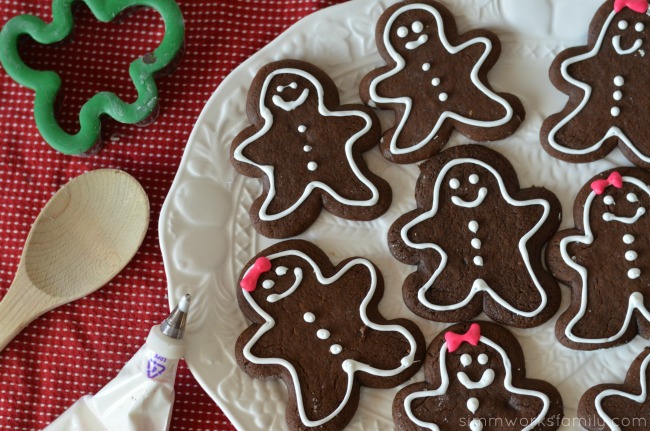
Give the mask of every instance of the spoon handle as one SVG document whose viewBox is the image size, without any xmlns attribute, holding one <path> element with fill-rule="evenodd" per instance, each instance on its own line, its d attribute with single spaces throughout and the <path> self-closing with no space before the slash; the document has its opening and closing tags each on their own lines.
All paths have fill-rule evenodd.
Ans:
<svg viewBox="0 0 650 431">
<path fill-rule="evenodd" d="M 0 303 L 0 352 L 4 349 L 8 343 L 30 323 L 37 317 L 56 306 L 56 299 L 44 293 L 32 285 L 29 279 L 23 271 L 19 270 L 12 284 L 4 297 Z"/>
</svg>

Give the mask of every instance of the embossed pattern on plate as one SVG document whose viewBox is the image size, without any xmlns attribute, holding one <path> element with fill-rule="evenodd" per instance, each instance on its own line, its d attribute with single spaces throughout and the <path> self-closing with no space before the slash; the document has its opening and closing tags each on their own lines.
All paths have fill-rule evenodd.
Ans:
<svg viewBox="0 0 650 431">
<path fill-rule="evenodd" d="M 362 76 L 382 63 L 374 44 L 374 25 L 381 12 L 395 0 L 354 0 L 329 8 L 303 19 L 236 69 L 213 94 L 196 123 L 176 177 L 164 205 L 159 223 L 160 240 L 169 283 L 170 303 L 175 303 L 186 291 L 194 295 L 192 313 L 187 331 L 188 351 L 185 359 L 200 384 L 224 411 L 238 429 L 249 431 L 283 430 L 286 390 L 280 381 L 262 381 L 249 378 L 235 365 L 234 342 L 247 323 L 237 306 L 235 291 L 240 267 L 272 241 L 255 234 L 248 217 L 248 207 L 260 191 L 259 183 L 236 174 L 229 163 L 229 144 L 246 124 L 245 103 L 248 86 L 257 70 L 266 63 L 288 57 L 310 61 L 326 71 L 339 87 L 342 103 L 359 102 L 358 86 Z M 552 158 L 542 150 L 537 136 L 544 117 L 561 109 L 567 98 L 552 86 L 547 71 L 556 53 L 569 46 L 585 44 L 588 25 L 601 0 L 570 2 L 559 0 L 441 0 L 455 15 L 460 32 L 481 26 L 497 33 L 502 41 L 502 56 L 488 77 L 496 90 L 512 92 L 521 98 L 526 108 L 526 120 L 516 134 L 505 141 L 488 145 L 508 157 L 517 171 L 522 187 L 545 186 L 557 194 L 563 205 L 563 228 L 571 226 L 573 199 L 580 186 L 596 173 L 618 165 L 630 165 L 617 149 L 598 163 L 573 165 Z M 445 325 L 419 319 L 404 307 L 401 297 L 401 282 L 413 269 L 392 259 L 385 243 L 387 229 L 399 215 L 415 207 L 413 195 L 418 167 L 389 164 L 375 149 L 365 155 L 372 170 L 390 182 L 394 196 L 390 210 L 378 220 L 365 223 L 345 221 L 324 213 L 301 238 L 312 241 L 328 253 L 333 263 L 354 255 L 366 256 L 379 266 L 386 280 L 386 292 L 380 308 L 386 317 L 408 317 L 419 324 L 429 342 Z M 513 330 L 526 354 L 529 377 L 548 380 L 559 388 L 564 400 L 566 418 L 561 430 L 581 430 L 574 420 L 579 397 L 590 385 L 623 380 L 628 366 L 646 343 L 638 338 L 628 345 L 606 351 L 578 352 L 563 348 L 554 337 L 554 320 L 532 330 Z M 349 426 L 349 430 L 392 430 L 391 403 L 396 390 L 363 389 L 359 409 Z M 455 132 L 450 145 L 466 144 L 468 140 Z M 384 112 L 379 115 L 386 128 L 392 120 L 392 115 Z M 563 289 L 563 311 L 568 304 L 568 289 Z M 423 379 L 421 371 L 413 379 Z"/>
</svg>

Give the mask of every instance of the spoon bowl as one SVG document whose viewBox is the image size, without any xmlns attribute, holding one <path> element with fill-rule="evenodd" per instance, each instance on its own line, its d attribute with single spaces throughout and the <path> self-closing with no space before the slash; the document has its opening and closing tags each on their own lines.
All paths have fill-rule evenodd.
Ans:
<svg viewBox="0 0 650 431">
<path fill-rule="evenodd" d="M 0 351 L 4 348 L 21 330 L 37 317 L 54 308 L 92 293 L 107 283 L 125 267 L 139 249 L 149 224 L 149 203 L 146 193 L 134 178 L 122 171 L 111 169 L 101 169 L 86 173 L 73 179 L 56 193 L 45 206 L 34 223 L 27 238 L 14 281 L 0 304 Z"/>
</svg>

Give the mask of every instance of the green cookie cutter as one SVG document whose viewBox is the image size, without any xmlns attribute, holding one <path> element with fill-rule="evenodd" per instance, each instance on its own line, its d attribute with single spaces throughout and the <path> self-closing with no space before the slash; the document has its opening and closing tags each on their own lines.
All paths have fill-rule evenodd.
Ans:
<svg viewBox="0 0 650 431">
<path fill-rule="evenodd" d="M 59 152 L 66 154 L 79 154 L 89 152 L 100 140 L 101 117 L 106 114 L 119 122 L 127 124 L 137 124 L 156 116 L 158 107 L 158 92 L 154 79 L 158 75 L 169 72 L 182 52 L 184 45 L 185 26 L 181 11 L 174 0 L 53 0 L 52 7 L 53 21 L 48 24 L 37 17 L 30 15 L 17 16 L 8 21 L 0 32 L 0 61 L 10 77 L 20 84 L 35 91 L 34 114 L 37 127 L 46 142 Z M 60 127 L 55 117 L 55 104 L 61 85 L 61 77 L 55 71 L 41 71 L 30 68 L 22 61 L 18 51 L 19 37 L 29 35 L 38 43 L 47 45 L 59 42 L 69 36 L 73 27 L 72 3 L 83 1 L 99 21 L 109 22 L 128 8 L 142 6 L 152 8 L 162 16 L 165 32 L 162 42 L 155 50 L 133 61 L 129 67 L 129 74 L 137 91 L 137 99 L 132 103 L 126 103 L 113 92 L 101 92 L 94 95 L 82 106 L 79 115 L 80 130 L 75 134 L 69 134 Z"/>
</svg>

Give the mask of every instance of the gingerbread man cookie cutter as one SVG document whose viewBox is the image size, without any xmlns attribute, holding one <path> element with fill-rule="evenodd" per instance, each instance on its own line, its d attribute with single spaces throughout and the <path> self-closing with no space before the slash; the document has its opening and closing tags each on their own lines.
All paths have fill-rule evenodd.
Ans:
<svg viewBox="0 0 650 431">
<path fill-rule="evenodd" d="M 80 154 L 88 152 L 100 141 L 101 117 L 108 116 L 121 123 L 128 124 L 149 124 L 158 114 L 158 91 L 154 78 L 162 74 L 170 73 L 183 50 L 185 29 L 182 13 L 174 0 L 53 0 L 52 7 L 52 23 L 46 23 L 39 18 L 31 15 L 19 15 L 8 21 L 0 32 L 0 62 L 11 78 L 18 83 L 35 91 L 34 112 L 36 126 L 46 142 L 57 151 L 66 154 Z M 37 43 L 48 45 L 60 42 L 70 36 L 74 22 L 72 4 L 79 1 L 83 1 L 100 22 L 109 22 L 128 9 L 135 7 L 150 7 L 162 16 L 165 28 L 164 38 L 155 50 L 132 61 L 129 66 L 129 74 L 137 92 L 137 99 L 132 103 L 126 103 L 114 93 L 106 91 L 95 94 L 82 106 L 79 115 L 80 130 L 75 134 L 70 134 L 61 128 L 56 119 L 56 103 L 62 84 L 59 74 L 52 70 L 42 71 L 33 69 L 26 65 L 20 56 L 18 41 L 23 36 L 31 36 Z"/>
</svg>

